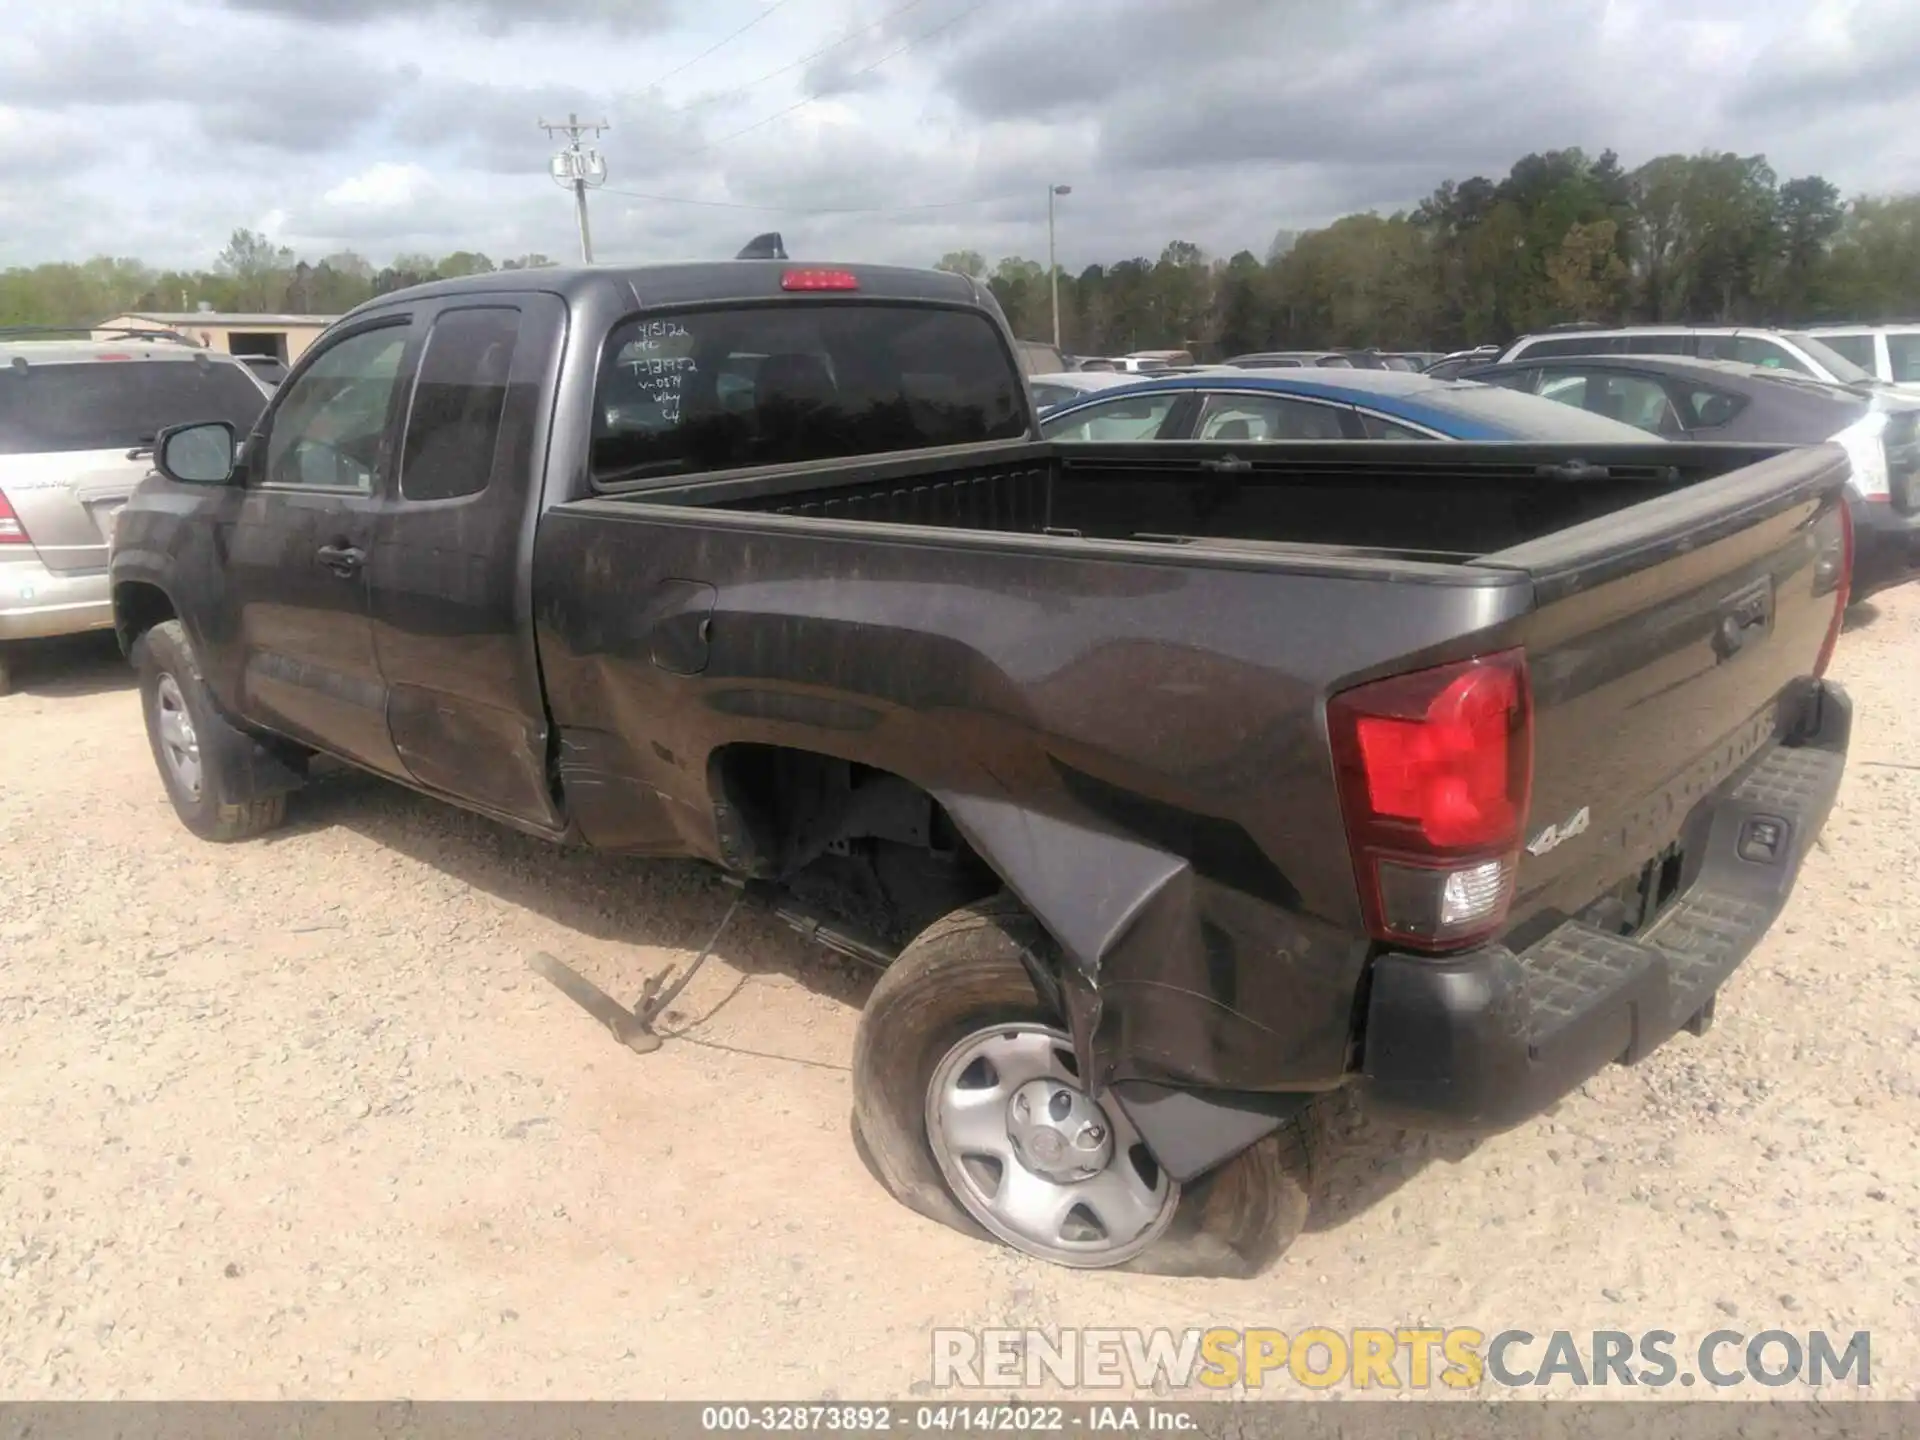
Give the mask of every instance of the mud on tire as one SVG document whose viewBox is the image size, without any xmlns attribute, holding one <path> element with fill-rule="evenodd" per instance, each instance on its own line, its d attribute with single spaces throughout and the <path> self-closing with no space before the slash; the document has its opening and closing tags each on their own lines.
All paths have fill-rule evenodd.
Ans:
<svg viewBox="0 0 1920 1440">
<path fill-rule="evenodd" d="M 284 792 L 256 796 L 245 783 L 256 742 L 227 723 L 215 709 L 182 625 L 172 619 L 147 630 L 134 645 L 132 659 L 138 674 L 143 716 L 158 771 L 177 816 L 192 833 L 206 840 L 227 843 L 253 838 L 283 823 L 287 801 Z M 182 757 L 190 749 L 197 758 L 197 786 L 192 782 L 196 772 Z M 179 728 L 182 715 L 188 728 Z"/>
<path fill-rule="evenodd" d="M 1051 961 L 1053 941 L 1017 900 L 1004 894 L 954 911 L 919 935 L 880 979 L 860 1020 L 853 1067 L 853 1131 L 862 1159 L 892 1196 L 919 1213 L 977 1238 L 991 1239 L 953 1197 L 930 1147 L 925 1116 L 927 1088 L 941 1059 L 964 1036 L 999 1023 L 1062 1023 L 1042 1002 L 1020 957 L 1024 949 Z M 1115 1268 L 1142 1273 L 1246 1278 L 1265 1270 L 1294 1241 L 1307 1220 L 1315 1116 L 1311 1109 L 1244 1152 L 1185 1186 L 1169 1226 L 1145 1251 Z"/>
</svg>

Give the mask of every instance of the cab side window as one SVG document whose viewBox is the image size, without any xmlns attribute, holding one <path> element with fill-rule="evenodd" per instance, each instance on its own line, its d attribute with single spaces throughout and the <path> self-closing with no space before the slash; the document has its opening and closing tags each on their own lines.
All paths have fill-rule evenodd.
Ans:
<svg viewBox="0 0 1920 1440">
<path fill-rule="evenodd" d="M 1122 397 L 1100 404 L 1077 409 L 1043 423 L 1043 436 L 1048 439 L 1065 442 L 1133 441 L 1155 439 L 1184 392 L 1166 391 L 1154 395 Z"/>
<path fill-rule="evenodd" d="M 479 307 L 445 311 L 435 320 L 426 343 L 413 393 L 402 454 L 400 493 L 408 501 L 444 500 L 481 493 L 489 483 L 506 405 L 509 377 L 521 316 L 517 308 Z"/>
<path fill-rule="evenodd" d="M 1665 387 L 1652 378 L 1633 374 L 1566 367 L 1547 367 L 1541 371 L 1537 394 L 1655 434 L 1677 436 L 1682 430 L 1681 420 Z"/>
<path fill-rule="evenodd" d="M 1812 377 L 1811 369 L 1776 342 L 1765 338 L 1742 334 L 1731 336 L 1702 335 L 1700 339 L 1699 353 L 1702 358 L 1728 360 Z"/>
<path fill-rule="evenodd" d="M 388 427 L 409 327 L 397 324 L 352 335 L 332 345 L 287 387 L 270 423 L 262 480 L 269 485 L 368 494 L 391 459 L 387 452 Z"/>
<path fill-rule="evenodd" d="M 1265 441 L 1335 440 L 1344 438 L 1341 407 L 1317 401 L 1278 396 L 1212 395 L 1207 398 L 1196 438 L 1214 441 Z"/>
</svg>

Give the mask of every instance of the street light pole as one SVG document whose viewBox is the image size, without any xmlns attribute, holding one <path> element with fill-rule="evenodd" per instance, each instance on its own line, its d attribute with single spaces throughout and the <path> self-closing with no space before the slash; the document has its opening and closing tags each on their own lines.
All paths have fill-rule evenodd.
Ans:
<svg viewBox="0 0 1920 1440">
<path fill-rule="evenodd" d="M 1051 305 L 1054 349 L 1058 351 L 1061 346 L 1061 330 L 1057 263 L 1055 259 L 1055 198 L 1071 194 L 1071 186 L 1055 183 L 1048 187 L 1048 266 L 1051 291 Z"/>
</svg>

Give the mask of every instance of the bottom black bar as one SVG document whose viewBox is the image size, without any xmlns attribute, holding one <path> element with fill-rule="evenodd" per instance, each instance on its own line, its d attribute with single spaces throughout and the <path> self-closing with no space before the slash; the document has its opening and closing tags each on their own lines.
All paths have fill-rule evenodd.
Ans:
<svg viewBox="0 0 1920 1440">
<path fill-rule="evenodd" d="M 706 1436 L 821 1435 L 1003 1436 L 1178 1435 L 1197 1440 L 1257 1440 L 1268 1436 L 1297 1440 L 1626 1440 L 1630 1437 L 1693 1440 L 1738 1436 L 1749 1440 L 1920 1440 L 1920 1402 L 1656 1402 L 1301 1401 L 1281 1402 L 1076 1401 L 1069 1403 L 924 1400 L 857 1402 L 60 1402 L 0 1404 L 0 1440 L 471 1440 L 683 1440 Z"/>
</svg>

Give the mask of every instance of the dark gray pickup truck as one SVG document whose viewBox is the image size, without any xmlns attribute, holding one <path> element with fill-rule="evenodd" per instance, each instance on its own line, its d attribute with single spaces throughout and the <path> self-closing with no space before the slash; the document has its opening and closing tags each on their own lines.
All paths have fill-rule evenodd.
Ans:
<svg viewBox="0 0 1920 1440">
<path fill-rule="evenodd" d="M 819 924 L 830 943 L 888 965 L 863 1015 L 855 1057 L 855 1135 L 873 1172 L 909 1206 L 1059 1264 L 1247 1274 L 1277 1256 L 1305 1221 L 1317 1096 L 1351 1084 L 1406 1125 L 1494 1131 L 1543 1110 L 1595 1071 L 1707 1026 L 1717 991 L 1778 914 L 1841 782 L 1851 707 L 1823 674 L 1839 633 L 1851 567 L 1844 454 L 1831 448 L 1355 442 L 1049 446 L 1039 441 L 1009 332 L 985 290 L 953 274 L 746 262 L 477 276 L 382 297 L 340 320 L 289 375 L 251 436 L 218 424 L 174 428 L 118 525 L 112 593 L 166 792 L 195 835 L 235 841 L 270 828 L 319 752 L 561 843 L 704 859 Z"/>
</svg>

